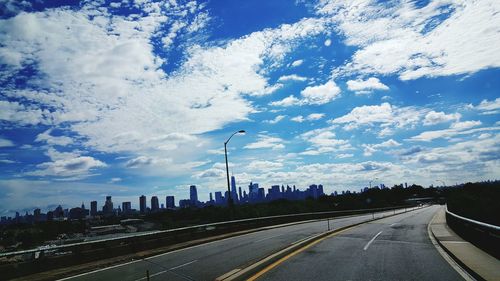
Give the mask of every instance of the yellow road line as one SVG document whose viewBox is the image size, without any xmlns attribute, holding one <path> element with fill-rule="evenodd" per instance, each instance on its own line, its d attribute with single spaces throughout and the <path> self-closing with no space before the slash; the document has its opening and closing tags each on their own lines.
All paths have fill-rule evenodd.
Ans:
<svg viewBox="0 0 500 281">
<path fill-rule="evenodd" d="M 358 226 L 359 225 L 356 225 L 337 232 L 335 232 L 315 241 L 303 247 L 298 249 L 291 253 L 283 257 L 265 268 L 251 277 L 246 280 L 249 281 L 254 281 L 258 279 L 258 278 L 277 266 L 279 265 L 288 259 L 296 255 L 317 244 L 327 239 L 332 237 L 349 230 Z"/>
</svg>

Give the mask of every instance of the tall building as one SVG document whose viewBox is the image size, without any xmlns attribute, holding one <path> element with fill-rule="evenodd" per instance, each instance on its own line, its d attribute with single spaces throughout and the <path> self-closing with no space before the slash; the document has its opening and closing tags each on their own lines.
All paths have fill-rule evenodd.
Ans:
<svg viewBox="0 0 500 281">
<path fill-rule="evenodd" d="M 96 216 L 97 214 L 97 201 L 91 201 L 91 205 L 90 214 L 92 216 Z"/>
<path fill-rule="evenodd" d="M 175 201 L 174 196 L 166 196 L 166 208 L 169 209 L 174 209 L 175 207 Z"/>
<path fill-rule="evenodd" d="M 191 185 L 190 188 L 190 198 L 191 206 L 193 207 L 198 205 L 198 197 L 197 190 L 195 185 Z"/>
<path fill-rule="evenodd" d="M 231 183 L 230 181 L 231 189 L 231 197 L 233 201 L 235 203 L 239 201 L 237 192 L 236 185 L 235 177 L 233 176 L 231 176 Z"/>
<path fill-rule="evenodd" d="M 159 210 L 159 201 L 157 196 L 152 196 L 151 199 L 151 211 L 154 212 Z"/>
<path fill-rule="evenodd" d="M 142 197 L 141 195 L 139 199 L 140 207 L 140 213 L 145 215 L 147 206 L 146 201 L 146 196 L 142 195 Z"/>
<path fill-rule="evenodd" d="M 113 213 L 113 209 L 112 196 L 106 196 L 106 199 L 105 204 L 102 209 L 104 214 L 111 214 Z"/>
<path fill-rule="evenodd" d="M 222 205 L 224 202 L 223 195 L 222 197 L 222 192 L 220 191 L 216 191 L 215 194 L 215 204 L 220 205 Z"/>
<path fill-rule="evenodd" d="M 131 212 L 131 202 L 122 202 L 122 211 L 125 215 L 126 214 Z"/>
</svg>

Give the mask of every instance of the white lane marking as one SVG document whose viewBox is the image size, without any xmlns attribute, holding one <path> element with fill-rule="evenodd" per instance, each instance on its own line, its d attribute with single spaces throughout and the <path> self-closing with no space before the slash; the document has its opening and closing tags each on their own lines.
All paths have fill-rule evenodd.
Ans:
<svg viewBox="0 0 500 281">
<path fill-rule="evenodd" d="M 153 259 L 164 256 L 179 252 L 208 245 L 227 241 L 227 240 L 239 238 L 246 236 L 254 235 L 260 231 L 258 231 L 249 233 L 225 238 L 218 240 L 213 241 L 175 250 L 159 254 L 146 258 L 146 260 Z M 129 262 L 124 263 L 115 265 L 86 272 L 72 276 L 67 277 L 60 279 L 56 279 L 59 281 L 63 281 L 73 279 L 75 278 L 93 274 L 111 269 L 129 265 L 135 263 L 141 262 L 141 259 L 137 259 Z M 330 219 L 334 220 L 341 221 L 346 221 L 355 218 L 363 219 L 361 218 L 366 217 L 370 217 L 372 214 L 356 214 L 352 215 L 341 216 L 332 218 Z M 305 226 L 306 224 L 321 223 L 325 220 L 323 219 L 314 219 L 312 220 L 300 221 L 295 225 L 300 226 Z M 283 226 L 281 225 L 271 226 L 261 228 L 263 229 L 269 229 L 269 230 L 281 228 Z M 294 224 L 289 226 L 295 226 Z"/>
<path fill-rule="evenodd" d="M 399 223 L 393 223 L 389 226 L 391 227 Z"/>
<path fill-rule="evenodd" d="M 371 244 L 382 232 L 381 230 L 380 232 L 375 235 L 365 246 L 365 247 L 362 249 L 366 251 Z"/>
<path fill-rule="evenodd" d="M 194 260 L 189 262 L 188 262 L 162 271 L 152 274 L 149 276 L 150 278 L 153 277 L 163 274 L 167 272 L 169 272 L 176 269 L 186 266 L 193 263 L 197 261 L 198 260 Z M 137 281 L 146 280 L 147 278 L 148 277 L 144 277 L 142 278 L 134 280 Z"/>
</svg>

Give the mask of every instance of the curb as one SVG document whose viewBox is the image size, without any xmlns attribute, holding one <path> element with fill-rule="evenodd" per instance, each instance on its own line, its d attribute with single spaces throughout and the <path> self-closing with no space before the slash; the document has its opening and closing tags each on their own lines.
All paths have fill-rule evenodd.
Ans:
<svg viewBox="0 0 500 281">
<path fill-rule="evenodd" d="M 362 222 L 342 227 L 315 235 L 299 241 L 290 246 L 268 256 L 258 261 L 243 269 L 235 269 L 215 279 L 217 281 L 233 281 L 246 280 L 252 276 L 259 272 L 268 266 L 292 253 L 308 246 L 316 241 L 335 233 L 341 232 L 348 229 L 364 224 L 405 213 L 418 210 L 429 206 L 424 206 L 419 208 L 402 212 L 402 213 L 393 214 L 383 217 L 372 219 Z"/>
<path fill-rule="evenodd" d="M 437 248 L 439 252 L 452 267 L 466 280 L 486 280 L 483 278 L 464 263 L 455 255 L 437 238 L 432 229 L 432 225 L 434 221 L 438 214 L 442 210 L 438 210 L 435 214 L 431 220 L 428 225 L 428 233 L 431 240 L 436 248 Z"/>
</svg>

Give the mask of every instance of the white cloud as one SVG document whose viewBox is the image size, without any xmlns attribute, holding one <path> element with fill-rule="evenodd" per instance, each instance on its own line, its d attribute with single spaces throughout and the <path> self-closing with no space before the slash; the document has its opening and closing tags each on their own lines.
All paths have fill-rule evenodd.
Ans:
<svg viewBox="0 0 500 281">
<path fill-rule="evenodd" d="M 106 167 L 106 164 L 92 157 L 88 156 L 78 156 L 74 158 L 63 159 L 59 159 L 52 162 L 45 162 L 37 165 L 38 170 L 30 172 L 25 173 L 25 175 L 30 176 L 38 176 L 73 177 L 76 179 L 81 179 L 90 176 L 89 172 L 96 168 Z"/>
<path fill-rule="evenodd" d="M 274 118 L 275 119 L 269 120 L 265 120 L 263 121 L 264 123 L 275 124 L 283 120 L 286 116 L 284 115 L 279 115 Z"/>
<path fill-rule="evenodd" d="M 300 104 L 317 105 L 321 105 L 330 102 L 338 97 L 340 93 L 340 88 L 333 81 L 329 81 L 322 85 L 314 86 L 310 86 L 301 91 L 301 95 L 303 98 Z"/>
<path fill-rule="evenodd" d="M 322 1 L 318 6 L 318 13 L 333 20 L 339 32 L 344 35 L 346 44 L 360 47 L 350 60 L 340 71 L 346 73 L 359 73 L 398 74 L 401 79 L 406 80 L 427 76 L 431 77 L 471 73 L 484 69 L 500 66 L 500 55 L 494 46 L 500 45 L 500 37 L 496 35 L 500 30 L 500 19 L 497 15 L 500 10 L 499 2 L 494 0 L 476 1 L 432 1 L 423 7 L 417 7 L 415 3 L 406 1 L 400 2 L 382 3 L 368 0 L 356 1 L 335 1 Z"/>
<path fill-rule="evenodd" d="M 225 127 L 229 123 L 248 120 L 248 115 L 256 111 L 246 96 L 270 94 L 280 88 L 282 84 L 268 85 L 266 64 L 277 65 L 283 62 L 287 54 L 304 39 L 317 35 L 325 30 L 324 19 L 304 19 L 292 24 L 285 24 L 273 29 L 267 29 L 218 44 L 197 44 L 196 40 L 182 42 L 183 36 L 194 39 L 205 32 L 202 27 L 210 18 L 202 15 L 204 5 L 190 4 L 173 6 L 170 2 L 160 3 L 143 2 L 135 8 L 143 10 L 133 15 L 112 15 L 95 1 L 84 3 L 76 8 L 49 8 L 39 12 L 21 13 L 14 17 L 0 20 L 0 64 L 5 65 L 0 72 L 1 83 L 13 77 L 22 77 L 25 66 L 36 67 L 26 88 L 11 88 L 6 95 L 8 101 L 0 98 L 0 119 L 14 126 L 44 124 L 59 128 L 60 123 L 68 124 L 64 128 L 81 141 L 84 147 L 98 151 L 116 153 L 130 153 L 132 157 L 146 157 L 171 158 L 173 163 L 197 158 L 209 142 L 202 134 Z M 181 44 L 183 51 L 177 69 L 167 74 L 162 68 L 167 61 L 171 41 Z M 162 52 L 156 53 L 152 38 L 164 39 Z M 187 136 L 187 140 L 167 138 L 173 134 Z M 57 139 L 60 144 L 69 140 Z"/>
<path fill-rule="evenodd" d="M 429 131 L 425 131 L 419 134 L 410 138 L 410 140 L 417 141 L 421 141 L 428 142 L 437 139 L 442 138 L 449 139 L 456 136 L 461 135 L 467 135 L 480 132 L 493 131 L 500 130 L 500 127 L 489 127 L 470 129 L 474 127 L 481 125 L 481 121 L 465 121 L 461 122 L 452 123 L 449 129 Z"/>
<path fill-rule="evenodd" d="M 370 156 L 374 153 L 378 151 L 383 148 L 389 148 L 401 146 L 402 144 L 392 139 L 390 139 L 388 140 L 378 144 L 365 144 L 363 145 L 364 149 L 364 156 Z"/>
<path fill-rule="evenodd" d="M 353 148 L 347 140 L 337 139 L 335 133 L 331 132 L 331 128 L 320 128 L 322 129 L 317 129 L 306 132 L 300 135 L 300 138 L 310 143 L 311 147 L 299 154 L 303 155 L 317 155 L 332 152 L 349 150 Z"/>
<path fill-rule="evenodd" d="M 304 122 L 306 119 L 301 115 L 297 116 L 296 116 L 290 119 L 292 121 L 300 123 Z"/>
<path fill-rule="evenodd" d="M 42 133 L 41 133 L 36 137 L 35 142 L 44 142 L 48 144 L 49 145 L 54 145 L 65 146 L 73 143 L 73 139 L 69 137 L 65 136 L 52 136 L 51 134 L 52 130 L 50 129 Z"/>
<path fill-rule="evenodd" d="M 325 115 L 326 114 L 320 113 L 314 113 L 310 114 L 306 117 L 304 117 L 301 115 L 291 118 L 292 121 L 296 122 L 301 123 L 307 120 L 308 121 L 314 121 L 322 119 Z"/>
<path fill-rule="evenodd" d="M 480 121 L 465 121 L 461 122 L 456 122 L 451 124 L 450 129 L 461 130 L 469 129 L 470 128 L 481 125 L 483 123 Z"/>
<path fill-rule="evenodd" d="M 332 41 L 329 39 L 328 39 L 324 41 L 324 45 L 328 47 L 331 45 Z"/>
<path fill-rule="evenodd" d="M 287 75 L 281 76 L 278 80 L 279 82 L 290 81 L 305 81 L 308 79 L 305 77 L 299 76 L 295 74 L 290 74 L 292 75 Z"/>
<path fill-rule="evenodd" d="M 243 148 L 250 149 L 259 149 L 263 148 L 280 149 L 284 148 L 284 140 L 280 138 L 276 137 L 269 136 L 261 134 L 260 134 L 257 141 L 253 143 L 248 144 Z"/>
<path fill-rule="evenodd" d="M 461 113 L 446 114 L 442 112 L 431 111 L 426 114 L 424 119 L 423 122 L 424 125 L 434 125 L 440 123 L 456 120 L 454 121 L 458 121 L 461 117 Z"/>
<path fill-rule="evenodd" d="M 344 124 L 343 128 L 346 130 L 350 130 L 358 128 L 362 126 L 368 126 L 372 127 L 376 125 L 380 128 L 379 135 L 382 136 L 393 134 L 394 129 L 397 129 L 414 126 L 418 123 L 424 113 L 425 114 L 426 110 L 413 107 L 397 107 L 387 103 L 383 103 L 380 105 L 367 106 L 367 105 L 354 108 L 351 112 L 343 116 L 330 120 L 330 123 L 335 124 Z"/>
<path fill-rule="evenodd" d="M 279 101 L 275 101 L 270 103 L 271 106 L 280 106 L 287 107 L 300 104 L 300 100 L 294 96 L 292 95 L 289 96 Z"/>
<path fill-rule="evenodd" d="M 356 92 L 356 94 L 368 94 L 375 90 L 389 90 L 389 87 L 382 83 L 381 83 L 379 79 L 374 77 L 371 77 L 366 80 L 359 79 L 355 80 L 351 80 L 347 81 L 347 85 L 349 90 Z"/>
<path fill-rule="evenodd" d="M 109 182 L 110 183 L 115 183 L 123 181 L 121 180 L 123 179 L 118 177 L 114 177 L 110 179 Z"/>
<path fill-rule="evenodd" d="M 11 140 L 0 137 L 0 148 L 5 147 L 10 147 L 14 146 L 14 144 Z"/>
<path fill-rule="evenodd" d="M 474 108 L 480 111 L 482 111 L 482 114 L 488 115 L 491 114 L 496 114 L 500 113 L 500 98 L 498 98 L 496 99 L 491 101 L 485 100 L 481 101 L 481 103 L 475 107 Z"/>
<path fill-rule="evenodd" d="M 248 165 L 247 168 L 252 171 L 259 171 L 266 172 L 272 170 L 278 170 L 282 168 L 283 168 L 283 163 L 279 162 L 265 161 L 257 160 L 253 160 L 255 161 L 251 161 Z"/>
<path fill-rule="evenodd" d="M 304 61 L 302 60 L 295 60 L 295 61 L 291 63 L 292 68 L 293 67 L 297 67 L 303 64 Z"/>
</svg>

